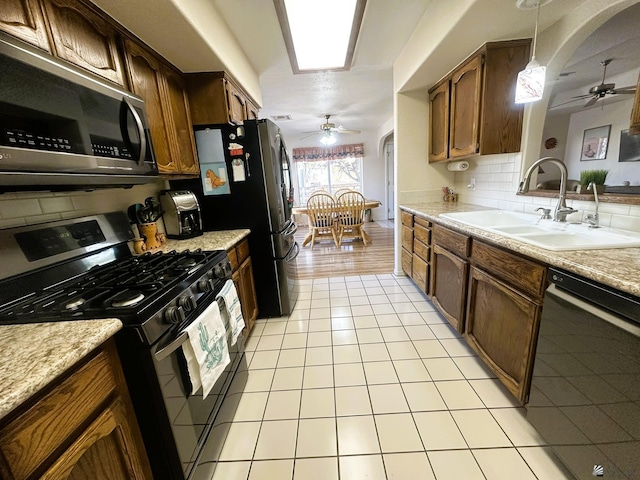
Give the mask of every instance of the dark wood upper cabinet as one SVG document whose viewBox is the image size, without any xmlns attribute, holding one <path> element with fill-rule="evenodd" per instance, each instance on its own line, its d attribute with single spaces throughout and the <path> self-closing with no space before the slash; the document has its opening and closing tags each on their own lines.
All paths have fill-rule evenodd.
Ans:
<svg viewBox="0 0 640 480">
<path fill-rule="evenodd" d="M 182 174 L 197 175 L 199 171 L 184 81 L 180 75 L 170 67 L 159 57 L 148 49 L 130 39 L 125 39 L 125 45 L 127 69 L 132 90 L 144 99 L 158 168 L 161 174 Z"/>
<path fill-rule="evenodd" d="M 449 143 L 449 157 L 454 158 L 479 153 L 479 119 L 481 100 L 482 67 L 484 60 L 484 55 L 478 55 L 469 61 L 453 73 L 451 80 L 451 93 Z"/>
<path fill-rule="evenodd" d="M 163 101 L 163 77 L 159 60 L 147 50 L 127 38 L 125 45 L 128 73 L 132 91 L 144 99 L 149 123 L 156 161 L 160 172 L 168 172 L 177 171 L 177 165 L 171 154 L 170 141 L 170 131 L 166 122 L 168 117 L 167 107 Z"/>
<path fill-rule="evenodd" d="M 50 42 L 47 33 L 40 3 L 38 1 L 26 0 L 3 0 L 0 10 L 0 30 L 12 35 L 26 42 L 43 49 L 48 52 L 51 52 Z"/>
<path fill-rule="evenodd" d="M 517 74 L 526 66 L 529 55 L 530 39 L 487 43 L 469 57 L 430 90 L 430 162 L 435 162 L 481 154 L 481 155 L 518 152 L 521 146 L 523 106 L 514 103 Z M 450 88 L 450 100 L 447 108 L 447 88 Z"/>
<path fill-rule="evenodd" d="M 93 73 L 120 85 L 125 85 L 124 78 L 124 69 L 118 47 L 119 40 L 117 31 L 110 23 L 92 9 L 76 0 L 44 0 L 45 12 L 51 28 L 54 54 L 61 58 L 86 69 Z"/>
</svg>

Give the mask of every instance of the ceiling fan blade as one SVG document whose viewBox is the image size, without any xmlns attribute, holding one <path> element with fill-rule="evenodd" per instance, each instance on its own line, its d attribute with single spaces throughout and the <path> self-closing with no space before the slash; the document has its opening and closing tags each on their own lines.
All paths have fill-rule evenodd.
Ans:
<svg viewBox="0 0 640 480">
<path fill-rule="evenodd" d="M 304 139 L 311 137 L 316 136 L 322 132 L 317 132 L 313 131 L 315 132 L 302 132 L 303 134 L 307 134 L 302 137 L 299 138 Z"/>
<path fill-rule="evenodd" d="M 571 98 L 578 99 L 589 98 L 593 96 L 592 94 L 585 94 L 583 95 L 574 96 Z"/>
<path fill-rule="evenodd" d="M 341 126 L 338 127 L 331 130 L 338 133 L 353 134 L 358 134 L 362 132 L 359 130 L 346 129 Z"/>
<path fill-rule="evenodd" d="M 623 87 L 614 89 L 610 92 L 613 94 L 633 94 L 637 91 L 635 86 L 630 86 L 628 87 Z"/>
<path fill-rule="evenodd" d="M 549 107 L 550 110 L 558 108 L 569 104 L 574 103 L 580 100 L 582 98 L 578 98 L 571 100 L 555 105 L 551 105 L 553 106 Z"/>
<path fill-rule="evenodd" d="M 585 108 L 589 107 L 593 105 L 597 102 L 600 97 L 598 96 L 594 96 L 582 107 Z"/>
</svg>

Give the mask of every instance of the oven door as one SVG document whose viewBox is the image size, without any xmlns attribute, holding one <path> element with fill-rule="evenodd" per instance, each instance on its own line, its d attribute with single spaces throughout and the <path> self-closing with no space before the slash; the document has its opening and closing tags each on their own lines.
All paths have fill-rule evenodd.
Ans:
<svg viewBox="0 0 640 480">
<path fill-rule="evenodd" d="M 239 336 L 235 345 L 231 346 L 231 340 L 226 309 L 222 308 L 222 299 L 217 299 L 218 304 L 221 308 L 221 314 L 227 328 L 230 362 L 205 400 L 202 395 L 202 389 L 192 395 L 191 391 L 192 387 L 187 368 L 182 346 L 188 340 L 187 333 L 180 333 L 176 338 L 159 342 L 152 350 L 152 358 L 155 370 L 158 376 L 162 397 L 175 444 L 185 478 L 190 478 L 193 474 L 218 412 L 232 381 L 239 370 L 247 370 L 242 335 Z"/>
</svg>

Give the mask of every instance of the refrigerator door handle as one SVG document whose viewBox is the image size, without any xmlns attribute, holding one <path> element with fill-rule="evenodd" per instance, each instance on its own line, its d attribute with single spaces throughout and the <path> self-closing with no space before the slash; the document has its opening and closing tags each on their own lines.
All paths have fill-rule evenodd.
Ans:
<svg viewBox="0 0 640 480">
<path fill-rule="evenodd" d="M 293 235 L 297 232 L 298 228 L 298 226 L 295 222 L 291 222 L 289 226 L 282 233 L 283 237 L 288 237 Z"/>
<path fill-rule="evenodd" d="M 287 262 L 294 260 L 299 254 L 300 252 L 300 248 L 299 243 L 295 242 L 292 248 L 286 256 L 284 260 Z"/>
</svg>

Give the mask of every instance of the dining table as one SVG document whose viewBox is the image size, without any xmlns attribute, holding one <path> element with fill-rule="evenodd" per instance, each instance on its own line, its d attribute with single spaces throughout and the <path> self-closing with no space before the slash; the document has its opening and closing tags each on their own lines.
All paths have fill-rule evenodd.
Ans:
<svg viewBox="0 0 640 480">
<path fill-rule="evenodd" d="M 292 206 L 292 214 L 297 215 L 307 215 L 308 213 L 306 205 L 302 205 L 298 206 Z M 365 210 L 376 208 L 380 206 L 381 202 L 377 200 L 367 199 L 365 201 Z M 306 246 L 311 241 L 312 235 L 311 230 L 306 236 L 303 242 L 303 246 Z M 362 234 L 365 239 L 368 243 L 371 239 L 364 229 L 362 229 Z M 336 206 L 336 213 L 340 213 L 340 208 Z"/>
</svg>

